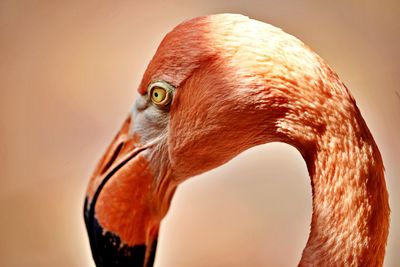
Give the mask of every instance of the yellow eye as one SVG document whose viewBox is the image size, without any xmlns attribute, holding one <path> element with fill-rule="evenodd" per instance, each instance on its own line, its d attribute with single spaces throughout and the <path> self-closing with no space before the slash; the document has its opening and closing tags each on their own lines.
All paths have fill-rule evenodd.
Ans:
<svg viewBox="0 0 400 267">
<path fill-rule="evenodd" d="M 167 97 L 167 93 L 165 89 L 160 87 L 153 87 L 151 93 L 151 98 L 154 103 L 159 104 L 163 102 L 166 98 Z"/>
<path fill-rule="evenodd" d="M 148 89 L 149 95 L 152 102 L 157 105 L 161 107 L 165 107 L 166 106 L 171 102 L 173 92 L 175 89 L 174 87 L 163 81 L 156 81 L 151 84 Z"/>
</svg>

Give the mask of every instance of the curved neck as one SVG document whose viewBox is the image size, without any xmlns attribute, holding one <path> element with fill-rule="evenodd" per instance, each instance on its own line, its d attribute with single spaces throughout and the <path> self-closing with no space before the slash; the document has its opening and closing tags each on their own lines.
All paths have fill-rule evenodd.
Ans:
<svg viewBox="0 0 400 267">
<path fill-rule="evenodd" d="M 310 174 L 313 194 L 313 211 L 310 235 L 299 266 L 309 266 L 314 264 L 321 266 L 329 261 L 329 266 L 337 266 L 345 264 L 352 266 L 382 266 L 388 232 L 389 216 L 388 197 L 384 177 L 382 160 L 373 139 L 362 140 L 361 133 L 334 136 L 338 133 L 327 132 L 317 143 L 315 151 L 303 151 Z"/>
<path fill-rule="evenodd" d="M 306 161 L 311 180 L 313 199 L 313 209 L 311 230 L 307 244 L 303 252 L 299 266 L 382 266 L 388 232 L 389 220 L 389 212 L 388 197 L 384 177 L 384 169 L 380 153 L 354 101 L 343 84 L 337 82 L 335 88 L 328 88 L 326 92 L 320 91 L 304 92 L 304 99 L 299 99 L 296 94 L 287 94 L 289 108 L 285 116 L 277 121 L 277 132 L 283 136 L 281 140 L 296 147 L 301 153 Z M 308 93 L 313 96 L 310 100 Z"/>
</svg>

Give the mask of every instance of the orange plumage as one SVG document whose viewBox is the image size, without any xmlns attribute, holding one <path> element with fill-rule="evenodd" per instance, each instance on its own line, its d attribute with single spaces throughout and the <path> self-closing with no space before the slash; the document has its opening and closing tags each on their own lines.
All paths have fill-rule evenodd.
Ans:
<svg viewBox="0 0 400 267">
<path fill-rule="evenodd" d="M 382 266 L 389 226 L 389 207 L 381 156 L 370 132 L 348 90 L 326 63 L 299 40 L 270 25 L 240 15 L 222 14 L 193 19 L 179 25 L 165 37 L 148 67 L 138 90 L 140 95 L 121 134 L 123 143 L 131 142 L 129 148 L 122 149 L 109 165 L 108 181 L 101 190 L 97 190 L 104 177 L 95 173 L 89 187 L 85 214 L 94 257 L 99 267 L 114 260 L 131 259 L 133 255 L 97 255 L 99 243 L 112 246 L 101 238 L 107 230 L 118 237 L 121 243 L 132 249 L 137 245 L 144 245 L 144 252 L 134 256 L 140 258 L 137 266 L 151 266 L 153 249 L 159 224 L 169 208 L 170 201 L 178 184 L 193 176 L 221 165 L 252 146 L 272 142 L 285 142 L 297 148 L 306 161 L 311 180 L 313 196 L 313 211 L 310 235 L 299 266 Z M 147 88 L 155 81 L 161 81 L 174 87 L 173 99 L 169 106 L 161 108 L 152 102 Z M 138 155 L 121 165 L 122 159 L 135 149 L 142 149 Z M 104 233 L 100 233 L 90 224 L 97 221 Z M 98 196 L 93 204 L 93 195 L 97 191 Z"/>
</svg>

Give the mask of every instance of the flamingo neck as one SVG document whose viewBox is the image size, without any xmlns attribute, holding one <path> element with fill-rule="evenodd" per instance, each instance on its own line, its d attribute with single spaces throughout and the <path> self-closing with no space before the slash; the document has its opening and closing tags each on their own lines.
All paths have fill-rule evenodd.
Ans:
<svg viewBox="0 0 400 267">
<path fill-rule="evenodd" d="M 313 199 L 313 209 L 310 235 L 302 256 L 299 266 L 382 266 L 388 233 L 389 219 L 388 195 L 384 178 L 384 168 L 380 153 L 353 99 L 343 84 L 338 84 L 338 89 L 318 93 L 312 92 L 314 101 L 310 102 L 305 91 L 304 101 L 292 95 L 288 102 L 291 107 L 284 118 L 277 121 L 277 131 L 284 134 L 283 141 L 295 146 L 301 153 L 306 161 L 311 180 Z"/>
<path fill-rule="evenodd" d="M 384 180 L 383 167 L 380 155 L 373 140 L 363 140 L 359 134 L 336 137 L 330 133 L 326 133 L 322 139 L 317 141 L 316 152 L 303 152 L 310 173 L 313 195 L 313 211 L 310 235 L 299 266 L 323 265 L 328 262 L 330 266 L 345 264 L 351 266 L 382 266 L 388 230 L 389 219 L 388 197 Z"/>
</svg>

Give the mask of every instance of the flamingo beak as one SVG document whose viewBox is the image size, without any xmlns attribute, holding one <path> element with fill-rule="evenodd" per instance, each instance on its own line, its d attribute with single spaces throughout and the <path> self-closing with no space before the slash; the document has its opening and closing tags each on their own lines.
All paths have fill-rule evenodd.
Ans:
<svg viewBox="0 0 400 267">
<path fill-rule="evenodd" d="M 129 116 L 97 165 L 88 185 L 84 207 L 84 217 L 93 256 L 96 266 L 152 266 L 154 259 L 159 224 L 157 220 L 153 219 L 150 190 L 153 177 L 149 167 L 149 163 L 143 153 L 150 148 L 140 145 L 140 136 L 131 132 L 132 126 L 131 116 Z"/>
</svg>

